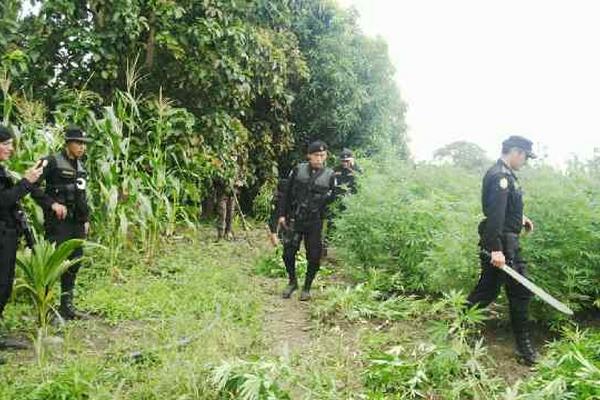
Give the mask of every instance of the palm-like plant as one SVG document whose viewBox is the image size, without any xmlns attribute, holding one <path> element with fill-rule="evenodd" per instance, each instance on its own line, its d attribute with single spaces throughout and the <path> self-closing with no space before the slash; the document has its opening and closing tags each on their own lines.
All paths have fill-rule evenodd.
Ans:
<svg viewBox="0 0 600 400">
<path fill-rule="evenodd" d="M 17 287 L 26 291 L 32 300 L 37 314 L 38 322 L 41 328 L 45 328 L 48 324 L 51 314 L 57 312 L 53 305 L 56 300 L 56 296 L 55 285 L 65 271 L 78 260 L 68 260 L 69 257 L 75 249 L 83 245 L 84 240 L 80 239 L 71 239 L 56 246 L 52 243 L 42 240 L 38 241 L 33 251 L 27 251 L 18 255 L 17 260 L 17 264 L 23 272 L 23 274 Z"/>
</svg>

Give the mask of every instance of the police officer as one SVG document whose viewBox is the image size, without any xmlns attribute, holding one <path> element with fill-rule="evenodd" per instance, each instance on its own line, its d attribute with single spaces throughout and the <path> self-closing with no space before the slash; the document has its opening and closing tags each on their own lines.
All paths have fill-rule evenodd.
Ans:
<svg viewBox="0 0 600 400">
<path fill-rule="evenodd" d="M 361 172 L 360 168 L 356 165 L 353 153 L 350 149 L 344 148 L 340 154 L 340 164 L 335 168 L 335 172 L 338 186 L 338 192 L 340 195 L 353 194 L 357 194 L 356 176 Z"/>
<path fill-rule="evenodd" d="M 86 192 L 87 180 L 87 174 L 82 161 L 86 148 L 86 144 L 92 141 L 81 128 L 76 126 L 70 126 L 65 131 L 65 145 L 61 152 L 46 157 L 47 163 L 43 176 L 45 183 L 45 190 L 34 192 L 33 197 L 44 210 L 44 226 L 47 240 L 59 244 L 67 240 L 75 238 L 84 239 L 89 231 L 89 211 Z M 61 277 L 61 298 L 59 311 L 62 317 L 67 320 L 86 318 L 87 315 L 78 311 L 73 304 L 75 282 L 81 263 L 78 262 L 71 266 Z M 83 249 L 79 248 L 71 254 L 71 259 L 80 259 L 83 255 Z"/>
<path fill-rule="evenodd" d="M 519 360 L 527 365 L 535 364 L 537 356 L 531 342 L 528 317 L 528 308 L 531 296 L 529 290 L 507 275 L 499 268 L 506 263 L 522 275 L 526 275 L 526 262 L 521 258 L 519 236 L 523 228 L 527 231 L 533 231 L 533 222 L 524 216 L 523 196 L 521 187 L 515 172 L 521 168 L 529 158 L 535 158 L 530 140 L 520 136 L 512 136 L 503 142 L 501 158 L 487 172 L 483 180 L 482 191 L 482 202 L 485 219 L 479 224 L 480 244 L 481 275 L 477 285 L 468 297 L 469 306 L 485 307 L 495 300 L 502 284 L 504 284 L 510 307 L 511 324 L 516 341 L 516 353 Z"/>
<path fill-rule="evenodd" d="M 319 141 L 315 141 L 309 145 L 307 157 L 309 161 L 297 165 L 290 173 L 286 188 L 281 199 L 279 210 L 279 224 L 288 230 L 284 240 L 284 251 L 283 258 L 288 276 L 289 283 L 283 293 L 283 298 L 289 298 L 298 286 L 295 265 L 295 258 L 302 240 L 304 240 L 308 263 L 304 286 L 299 300 L 305 301 L 310 299 L 310 291 L 312 283 L 320 267 L 320 260 L 322 252 L 322 233 L 323 221 L 327 205 L 333 201 L 336 183 L 334 171 L 324 165 L 328 156 L 326 143 Z"/>
<path fill-rule="evenodd" d="M 36 166 L 26 171 L 23 178 L 16 182 L 4 166 L 0 164 L 0 320 L 11 294 L 15 273 L 15 267 L 17 246 L 20 230 L 19 219 L 23 217 L 19 204 L 20 200 L 34 189 L 33 184 L 39 179 L 43 172 L 43 165 L 39 162 Z M 7 127 L 0 124 L 0 162 L 6 162 L 14 153 L 12 131 Z M 0 337 L 0 348 L 24 348 L 24 344 L 15 340 Z"/>
</svg>

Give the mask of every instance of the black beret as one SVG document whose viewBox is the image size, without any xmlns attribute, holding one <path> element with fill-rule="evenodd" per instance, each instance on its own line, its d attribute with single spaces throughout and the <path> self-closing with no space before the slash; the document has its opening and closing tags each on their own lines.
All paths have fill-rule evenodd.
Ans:
<svg viewBox="0 0 600 400">
<path fill-rule="evenodd" d="M 309 144 L 308 149 L 308 154 L 316 153 L 317 152 L 327 151 L 327 144 L 322 141 L 318 140 Z"/>
<path fill-rule="evenodd" d="M 0 124 L 0 142 L 4 142 L 14 138 L 13 134 L 12 129 L 7 126 L 3 125 Z"/>
<path fill-rule="evenodd" d="M 536 158 L 536 156 L 532 150 L 533 142 L 521 136 L 514 135 L 511 136 L 502 143 L 503 149 L 504 151 L 508 151 L 512 148 L 517 148 L 522 149 L 526 153 L 528 158 Z"/>
</svg>

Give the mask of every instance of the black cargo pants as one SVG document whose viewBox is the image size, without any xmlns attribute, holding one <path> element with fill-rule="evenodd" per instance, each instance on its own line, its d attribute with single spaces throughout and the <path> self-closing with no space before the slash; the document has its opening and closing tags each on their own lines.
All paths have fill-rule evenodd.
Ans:
<svg viewBox="0 0 600 400">
<path fill-rule="evenodd" d="M 301 242 L 304 241 L 307 260 L 308 261 L 306 281 L 310 285 L 320 268 L 320 263 L 322 252 L 322 235 L 323 221 L 319 221 L 306 226 L 300 227 L 292 225 L 285 233 L 283 243 L 284 245 L 283 258 L 290 281 L 296 281 L 296 255 L 299 250 Z"/>
<path fill-rule="evenodd" d="M 514 333 L 518 335 L 527 329 L 528 319 L 528 307 L 532 296 L 531 292 L 503 271 L 491 264 L 491 254 L 483 248 L 480 254 L 481 268 L 481 275 L 478 283 L 468 297 L 468 302 L 470 306 L 486 307 L 497 298 L 501 286 L 504 285 L 509 304 L 511 323 Z M 506 260 L 506 264 L 522 275 L 526 277 L 526 263 L 521 257 L 520 251 L 519 238 L 517 234 L 506 234 L 503 240 L 504 253 Z"/>
<path fill-rule="evenodd" d="M 4 223 L 0 222 L 0 318 L 11 295 L 15 276 L 16 251 L 17 251 L 18 236 L 15 228 L 10 228 L 5 226 Z"/>
</svg>

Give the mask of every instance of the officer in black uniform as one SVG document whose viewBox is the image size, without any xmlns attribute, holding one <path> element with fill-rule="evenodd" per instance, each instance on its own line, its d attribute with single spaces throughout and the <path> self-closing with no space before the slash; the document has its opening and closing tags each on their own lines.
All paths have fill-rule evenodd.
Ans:
<svg viewBox="0 0 600 400">
<path fill-rule="evenodd" d="M 352 151 L 346 148 L 340 153 L 340 164 L 335 168 L 335 172 L 338 186 L 337 185 L 339 195 L 353 194 L 357 194 L 357 187 L 356 180 L 357 174 L 360 174 L 361 170 L 356 164 Z"/>
<path fill-rule="evenodd" d="M 304 240 L 308 263 L 307 272 L 300 300 L 305 301 L 310 299 L 310 291 L 312 283 L 320 267 L 320 260 L 322 253 L 322 231 L 326 208 L 335 198 L 335 189 L 336 183 L 334 171 L 325 166 L 327 155 L 327 147 L 325 143 L 320 141 L 315 141 L 308 146 L 308 161 L 297 165 L 290 173 L 286 188 L 281 199 L 279 210 L 279 224 L 285 227 L 288 231 L 284 240 L 284 251 L 283 258 L 289 278 L 289 283 L 283 293 L 283 298 L 289 298 L 298 286 L 295 265 L 295 258 L 302 240 Z"/>
<path fill-rule="evenodd" d="M 337 184 L 335 190 L 335 194 L 337 199 L 356 194 L 358 190 L 356 181 L 357 175 L 362 172 L 356 163 L 352 151 L 345 147 L 339 155 L 340 164 L 334 168 L 334 172 Z M 329 242 L 332 237 L 335 227 L 335 217 L 346 209 L 344 202 L 339 202 L 334 206 L 329 208 L 326 215 L 327 223 L 326 235 L 324 239 L 323 248 L 323 255 L 325 258 L 328 254 Z"/>
<path fill-rule="evenodd" d="M 5 167 L 0 164 L 0 320 L 11 294 L 15 273 L 15 267 L 18 239 L 22 229 L 20 222 L 24 216 L 18 202 L 34 189 L 34 183 L 39 179 L 43 172 L 43 165 L 39 162 L 38 165 L 26 171 L 23 178 L 16 183 Z M 7 127 L 0 124 L 0 162 L 6 162 L 14 152 L 12 131 Z M 14 339 L 0 338 L 0 348 L 25 348 L 24 344 Z"/>
<path fill-rule="evenodd" d="M 45 181 L 45 190 L 36 192 L 32 195 L 44 212 L 44 226 L 47 240 L 58 244 L 73 238 L 85 239 L 89 229 L 89 211 L 86 192 L 87 180 L 87 173 L 84 167 L 82 159 L 86 149 L 86 144 L 91 142 L 82 129 L 76 126 L 69 126 L 65 132 L 65 146 L 62 151 L 46 157 L 47 163 L 43 177 Z M 73 304 L 75 282 L 81 263 L 75 263 L 61 277 L 61 299 L 59 311 L 62 317 L 67 320 L 86 318 L 87 315 L 78 311 Z M 83 249 L 79 248 L 71 254 L 71 259 L 77 259 L 83 257 Z"/>
<path fill-rule="evenodd" d="M 517 358 L 527 365 L 534 365 L 537 356 L 531 342 L 528 315 L 528 308 L 531 296 L 529 290 L 507 275 L 499 268 L 505 264 L 510 266 L 522 275 L 526 275 L 526 262 L 521 258 L 519 242 L 519 236 L 523 227 L 528 231 L 533 231 L 533 223 L 524 214 L 523 196 L 520 184 L 515 174 L 526 162 L 528 158 L 535 158 L 530 140 L 520 136 L 512 136 L 503 142 L 501 158 L 487 172 L 483 180 L 482 191 L 482 203 L 485 219 L 479 224 L 481 272 L 480 280 L 468 298 L 469 305 L 486 306 L 496 299 L 502 284 L 504 284 L 510 307 L 511 324 L 516 340 Z"/>
</svg>

